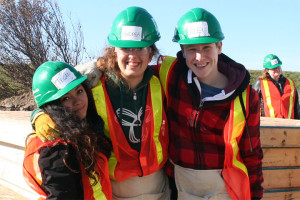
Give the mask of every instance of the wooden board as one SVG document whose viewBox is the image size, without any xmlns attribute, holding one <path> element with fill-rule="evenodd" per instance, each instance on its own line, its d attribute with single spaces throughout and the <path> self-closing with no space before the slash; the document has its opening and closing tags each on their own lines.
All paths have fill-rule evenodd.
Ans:
<svg viewBox="0 0 300 200">
<path fill-rule="evenodd" d="M 262 161 L 263 165 L 263 167 L 295 167 L 300 166 L 300 148 L 264 148 L 263 151 L 264 157 Z"/>
<path fill-rule="evenodd" d="M 300 188 L 300 170 L 299 168 L 293 169 L 271 169 L 271 170 L 264 168 L 263 171 L 264 181 L 262 185 L 264 188 L 265 189 L 271 189 L 290 188 Z"/>
<path fill-rule="evenodd" d="M 300 120 L 290 119 L 271 118 L 265 117 L 260 117 L 260 126 L 263 127 L 267 126 L 268 127 L 276 126 L 277 127 L 299 127 L 300 129 Z"/>
<path fill-rule="evenodd" d="M 300 129 L 300 120 L 295 120 L 272 118 L 261 117 L 260 123 L 261 143 L 263 149 L 264 157 L 262 161 L 263 163 L 263 169 L 264 181 L 262 185 L 264 188 L 264 195 L 263 200 L 300 200 Z"/>
<path fill-rule="evenodd" d="M 273 192 L 266 191 L 263 196 L 262 200 L 300 200 L 300 188 L 297 190 L 293 191 Z"/>
<path fill-rule="evenodd" d="M 269 127 L 265 128 L 261 127 L 260 131 L 260 135 L 261 143 L 262 147 L 300 147 L 300 127 L 298 128 L 283 128 Z"/>
</svg>

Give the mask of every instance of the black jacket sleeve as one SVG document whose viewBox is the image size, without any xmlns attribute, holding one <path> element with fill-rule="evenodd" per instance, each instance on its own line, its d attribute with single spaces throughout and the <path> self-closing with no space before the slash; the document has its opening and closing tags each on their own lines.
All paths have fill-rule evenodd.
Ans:
<svg viewBox="0 0 300 200">
<path fill-rule="evenodd" d="M 49 195 L 46 200 L 63 199 L 83 199 L 83 190 L 81 178 L 80 167 L 76 158 L 75 153 L 75 149 L 70 145 L 67 146 L 70 147 L 70 154 L 66 157 L 66 161 L 71 168 L 75 170 L 74 172 L 72 171 L 64 164 L 63 159 L 66 151 L 66 147 L 63 144 L 59 143 L 54 146 L 50 147 L 44 147 L 40 149 L 39 166 L 41 170 L 41 174 L 43 183 L 42 186 Z"/>
<path fill-rule="evenodd" d="M 299 97 L 297 89 L 295 91 L 295 100 L 294 113 L 295 119 L 300 119 L 300 108 L 299 101 Z"/>
<path fill-rule="evenodd" d="M 252 87 L 258 94 L 260 99 L 261 105 L 261 110 L 260 108 L 261 116 L 265 116 L 264 111 L 264 105 L 261 92 L 261 86 L 260 79 L 257 79 L 253 85 Z"/>
</svg>

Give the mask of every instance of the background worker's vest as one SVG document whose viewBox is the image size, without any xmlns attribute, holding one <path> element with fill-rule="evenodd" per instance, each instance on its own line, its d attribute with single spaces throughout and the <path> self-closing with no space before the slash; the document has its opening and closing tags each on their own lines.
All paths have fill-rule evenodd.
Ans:
<svg viewBox="0 0 300 200">
<path fill-rule="evenodd" d="M 281 97 L 280 92 L 276 86 L 272 81 L 268 79 L 264 79 L 260 78 L 261 90 L 261 92 L 264 104 L 264 112 L 266 117 L 294 119 L 295 94 L 295 85 L 293 81 L 293 80 L 286 78 L 286 82 L 283 89 L 283 93 Z"/>
<path fill-rule="evenodd" d="M 231 102 L 230 113 L 223 132 L 225 144 L 225 154 L 224 167 L 222 173 L 223 178 L 226 185 L 227 190 L 230 196 L 235 199 L 251 200 L 250 187 L 250 183 L 247 169 L 243 162 L 239 152 L 238 144 L 243 133 L 245 126 L 246 120 L 242 108 L 239 96 L 238 96 Z M 165 90 L 168 103 L 169 106 L 169 101 L 172 101 L 172 96 L 169 94 L 168 85 L 171 82 L 170 79 L 176 77 L 171 73 L 175 71 L 171 69 L 176 65 L 178 60 L 175 58 L 166 56 L 163 61 L 160 68 L 159 74 L 162 85 Z M 243 103 L 245 107 L 245 113 L 247 117 L 249 114 L 249 99 L 250 87 L 249 84 L 246 90 L 242 93 L 242 97 Z M 184 105 L 192 107 L 192 105 Z"/>
<path fill-rule="evenodd" d="M 66 143 L 58 138 L 53 142 L 49 141 L 43 142 L 34 134 L 28 138 L 28 142 L 26 146 L 24 159 L 23 166 L 23 175 L 26 182 L 30 187 L 38 193 L 42 197 L 39 199 L 46 199 L 47 195 L 43 190 L 41 186 L 42 184 L 41 170 L 40 170 L 38 162 L 40 156 L 39 151 L 42 147 L 49 146 L 53 146 L 58 143 Z M 94 180 L 90 178 L 84 173 L 83 167 L 84 166 L 80 165 L 81 169 L 82 183 L 83 183 L 84 199 L 95 200 L 108 200 L 112 199 L 112 191 L 109 177 L 108 173 L 109 173 L 107 161 L 106 157 L 103 154 L 99 153 L 98 154 L 100 158 L 97 163 L 99 171 L 98 172 L 100 177 L 95 174 L 98 181 L 96 185 L 92 185 L 94 182 Z"/>
<path fill-rule="evenodd" d="M 152 109 L 145 109 L 145 116 L 150 116 L 148 121 L 144 118 L 142 128 L 142 139 L 140 152 L 132 149 L 128 143 L 124 133 L 115 113 L 106 89 L 105 82 L 105 77 L 102 77 L 97 86 L 92 89 L 97 111 L 104 121 L 105 124 L 104 129 L 106 136 L 111 139 L 113 146 L 113 151 L 109 160 L 109 166 L 110 176 L 113 180 L 122 181 L 130 177 L 139 176 L 145 176 L 151 174 L 161 168 L 167 160 L 168 154 L 168 147 L 169 139 L 166 116 L 163 106 L 163 93 L 158 77 L 152 76 L 148 89 L 146 107 L 150 108 Z"/>
</svg>

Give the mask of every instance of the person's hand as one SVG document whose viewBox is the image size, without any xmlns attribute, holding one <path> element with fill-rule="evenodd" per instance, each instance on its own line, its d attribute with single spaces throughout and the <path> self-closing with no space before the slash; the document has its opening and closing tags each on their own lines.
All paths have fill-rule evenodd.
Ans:
<svg viewBox="0 0 300 200">
<path fill-rule="evenodd" d="M 59 132 L 55 125 L 55 124 L 52 120 L 49 115 L 48 115 L 43 112 L 40 112 L 36 114 L 37 116 L 33 118 L 32 123 L 34 124 L 36 135 L 44 142 L 48 141 L 46 140 L 54 141 L 54 139 L 61 137 Z"/>
<path fill-rule="evenodd" d="M 95 60 L 92 61 L 81 65 L 76 65 L 75 67 L 81 74 L 86 75 L 87 75 L 87 79 L 88 87 L 91 88 L 95 87 L 102 76 L 103 75 L 102 71 L 99 70 L 96 65 L 97 61 Z"/>
</svg>

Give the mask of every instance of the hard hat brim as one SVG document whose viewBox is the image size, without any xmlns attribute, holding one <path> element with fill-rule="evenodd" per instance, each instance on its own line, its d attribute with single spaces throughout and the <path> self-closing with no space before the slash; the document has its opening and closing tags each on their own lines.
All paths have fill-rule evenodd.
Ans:
<svg viewBox="0 0 300 200">
<path fill-rule="evenodd" d="M 139 48 L 146 47 L 150 46 L 154 44 L 153 42 L 141 41 L 135 41 L 123 40 L 111 41 L 113 40 L 109 41 L 110 45 L 114 47 L 125 48 Z"/>
<path fill-rule="evenodd" d="M 273 69 L 281 66 L 283 64 L 279 63 L 275 65 L 264 66 L 264 68 L 269 69 Z"/>
<path fill-rule="evenodd" d="M 179 44 L 186 45 L 198 44 L 202 44 L 217 43 L 223 40 L 224 38 L 223 39 L 219 39 L 210 37 L 195 37 L 197 38 L 192 38 L 180 39 L 177 41 L 174 39 L 173 38 L 173 42 L 178 42 Z"/>
<path fill-rule="evenodd" d="M 87 77 L 88 76 L 84 75 L 79 78 L 73 81 L 66 86 L 62 89 L 60 89 L 57 93 L 52 96 L 46 101 L 45 101 L 41 104 L 38 105 L 38 107 L 39 107 L 49 102 L 54 101 L 60 98 L 66 94 L 79 85 L 87 79 Z"/>
</svg>

